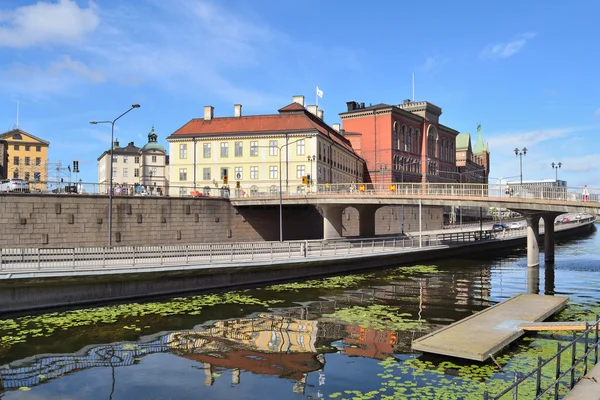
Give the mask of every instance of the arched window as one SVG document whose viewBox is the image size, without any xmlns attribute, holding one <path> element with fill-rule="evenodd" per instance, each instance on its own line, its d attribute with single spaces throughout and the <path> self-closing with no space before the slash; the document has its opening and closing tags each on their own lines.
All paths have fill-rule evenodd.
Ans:
<svg viewBox="0 0 600 400">
<path fill-rule="evenodd" d="M 421 152 L 421 137 L 420 130 L 418 129 L 416 129 L 415 134 L 415 153 L 420 154 Z"/>
<path fill-rule="evenodd" d="M 406 130 L 406 125 L 402 125 L 401 132 L 401 138 L 400 149 L 401 151 L 405 151 Z"/>
<path fill-rule="evenodd" d="M 413 128 L 409 126 L 409 130 L 407 142 L 407 147 L 408 151 L 412 153 L 413 151 L 413 132 Z"/>
<path fill-rule="evenodd" d="M 398 123 L 396 122 L 394 122 L 393 127 L 392 149 L 398 149 L 398 139 L 399 141 L 398 134 Z"/>
<path fill-rule="evenodd" d="M 427 140 L 427 155 L 433 158 L 437 156 L 439 151 L 437 148 L 438 142 L 438 134 L 434 126 L 430 125 L 428 129 Z"/>
</svg>

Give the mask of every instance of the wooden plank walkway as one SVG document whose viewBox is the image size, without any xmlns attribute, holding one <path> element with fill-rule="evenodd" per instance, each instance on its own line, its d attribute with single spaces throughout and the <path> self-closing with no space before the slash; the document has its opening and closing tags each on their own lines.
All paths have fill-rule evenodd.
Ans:
<svg viewBox="0 0 600 400">
<path fill-rule="evenodd" d="M 489 357 L 496 354 L 525 333 L 517 326 L 521 324 L 542 321 L 564 308 L 568 300 L 566 296 L 549 296 L 530 294 L 519 294 L 507 300 L 413 341 L 412 348 L 419 351 L 479 361 L 484 361 Z"/>
<path fill-rule="evenodd" d="M 521 329 L 525 331 L 564 331 L 585 330 L 596 323 L 594 321 L 590 321 L 586 327 L 586 321 L 569 321 L 567 322 L 543 322 L 523 323 L 518 325 L 518 329 Z"/>
</svg>

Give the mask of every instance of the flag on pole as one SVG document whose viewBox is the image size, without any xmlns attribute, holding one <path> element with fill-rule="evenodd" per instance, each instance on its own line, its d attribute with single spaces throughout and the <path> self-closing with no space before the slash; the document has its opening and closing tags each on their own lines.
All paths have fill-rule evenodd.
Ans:
<svg viewBox="0 0 600 400">
<path fill-rule="evenodd" d="M 318 85 L 316 88 L 316 93 L 319 98 L 322 98 L 323 96 L 323 91 L 319 89 Z"/>
</svg>

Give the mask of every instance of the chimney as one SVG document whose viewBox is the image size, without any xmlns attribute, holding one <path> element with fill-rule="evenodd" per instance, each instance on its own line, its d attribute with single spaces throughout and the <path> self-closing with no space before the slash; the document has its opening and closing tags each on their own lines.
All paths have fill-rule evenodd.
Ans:
<svg viewBox="0 0 600 400">
<path fill-rule="evenodd" d="M 403 104 L 408 104 L 412 101 L 409 99 L 405 99 L 404 101 L 403 99 Z"/>
<path fill-rule="evenodd" d="M 242 105 L 240 104 L 235 104 L 234 107 L 234 117 L 241 117 L 242 115 Z"/>
<path fill-rule="evenodd" d="M 312 114 L 316 116 L 317 114 L 318 106 L 314 105 L 311 105 L 307 106 L 308 111 Z"/>
<path fill-rule="evenodd" d="M 213 119 L 214 113 L 214 107 L 212 106 L 204 106 L 204 119 L 205 121 L 209 121 Z"/>
<path fill-rule="evenodd" d="M 357 102 L 353 101 L 350 101 L 346 103 L 347 105 L 347 111 L 350 112 L 356 110 L 358 105 Z"/>
<path fill-rule="evenodd" d="M 295 103 L 299 104 L 304 107 L 304 96 L 300 95 L 296 95 L 298 96 L 293 96 L 293 103 Z"/>
<path fill-rule="evenodd" d="M 324 110 L 320 109 L 317 109 L 317 117 L 323 120 L 324 114 Z"/>
<path fill-rule="evenodd" d="M 128 147 L 134 147 L 134 142 L 129 142 L 128 145 Z"/>
<path fill-rule="evenodd" d="M 119 147 L 119 143 L 118 138 L 114 140 L 113 145 L 114 148 L 118 148 Z"/>
<path fill-rule="evenodd" d="M 334 123 L 332 126 L 335 131 L 340 132 L 340 123 Z"/>
</svg>

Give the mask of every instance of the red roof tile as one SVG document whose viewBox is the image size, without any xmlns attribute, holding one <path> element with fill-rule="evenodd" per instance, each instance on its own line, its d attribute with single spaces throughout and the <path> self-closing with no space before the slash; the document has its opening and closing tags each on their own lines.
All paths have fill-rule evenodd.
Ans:
<svg viewBox="0 0 600 400">
<path fill-rule="evenodd" d="M 267 132 L 283 133 L 287 132 L 310 131 L 316 131 L 328 137 L 349 151 L 354 152 L 349 141 L 320 119 L 313 115 L 298 103 L 293 103 L 279 110 L 284 112 L 277 114 L 235 117 L 214 118 L 210 120 L 205 120 L 201 118 L 193 119 L 173 133 L 168 139 L 183 136 L 230 134 L 237 134 Z M 303 111 L 301 112 L 290 112 L 292 111 Z"/>
</svg>

